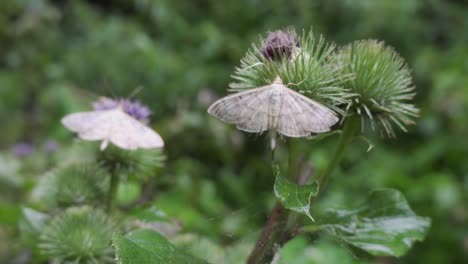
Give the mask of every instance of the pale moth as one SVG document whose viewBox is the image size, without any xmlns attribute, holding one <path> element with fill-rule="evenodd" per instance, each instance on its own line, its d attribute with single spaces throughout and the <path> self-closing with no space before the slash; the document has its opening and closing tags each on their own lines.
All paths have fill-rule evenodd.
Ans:
<svg viewBox="0 0 468 264">
<path fill-rule="evenodd" d="M 276 133 L 289 137 L 306 137 L 314 133 L 321 133 L 329 131 L 331 127 L 339 120 L 333 111 L 313 100 L 285 86 L 278 75 L 272 84 L 236 93 L 222 98 L 215 102 L 209 107 L 208 112 L 212 115 L 225 122 L 235 124 L 238 129 L 246 132 L 255 133 L 262 133 L 269 129 L 271 137 L 271 148 L 274 149 L 276 144 Z"/>
<path fill-rule="evenodd" d="M 61 120 L 62 124 L 70 130 L 77 133 L 80 139 L 92 141 L 101 140 L 100 150 L 104 150 L 110 142 L 123 149 L 134 150 L 140 148 L 146 149 L 153 148 L 160 148 L 165 145 L 160 135 L 141 122 L 124 112 L 122 104 L 115 108 L 107 110 L 101 110 L 85 112 L 80 112 L 67 115 Z"/>
</svg>

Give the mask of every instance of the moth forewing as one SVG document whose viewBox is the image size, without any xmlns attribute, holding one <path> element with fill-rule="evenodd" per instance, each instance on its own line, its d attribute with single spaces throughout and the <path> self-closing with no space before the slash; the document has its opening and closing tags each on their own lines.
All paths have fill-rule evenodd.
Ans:
<svg viewBox="0 0 468 264">
<path fill-rule="evenodd" d="M 285 86 L 282 82 L 280 77 L 277 77 L 272 84 L 233 94 L 220 99 L 211 105 L 208 110 L 210 114 L 225 122 L 236 124 L 236 127 L 240 130 L 252 133 L 261 133 L 269 129 L 271 138 L 271 145 L 274 149 L 276 134 L 277 132 L 288 137 L 306 137 L 313 133 L 320 133 L 328 131 L 338 120 L 333 111 L 309 98 Z"/>
<path fill-rule="evenodd" d="M 208 113 L 225 122 L 237 124 L 240 129 L 247 132 L 260 133 L 267 130 L 266 126 L 255 124 L 249 122 L 245 123 L 245 121 L 249 121 L 249 119 L 253 122 L 263 124 L 267 119 L 267 111 L 268 103 L 267 101 L 270 85 L 268 85 L 232 94 L 222 98 L 213 103 L 208 109 Z"/>
<path fill-rule="evenodd" d="M 309 98 L 297 92 L 286 87 L 284 87 L 282 112 L 279 123 L 278 130 L 280 133 L 290 137 L 303 137 L 308 136 L 312 133 L 321 133 L 329 131 L 331 127 L 339 120 L 335 113 L 328 108 Z"/>
<path fill-rule="evenodd" d="M 84 140 L 103 140 L 100 147 L 103 151 L 110 142 L 124 149 L 134 150 L 140 148 L 159 148 L 164 146 L 162 138 L 154 131 L 124 112 L 121 107 L 109 110 L 102 110 L 76 113 L 65 116 L 62 120 L 63 125 L 72 131 L 77 133 L 80 138 Z"/>
</svg>

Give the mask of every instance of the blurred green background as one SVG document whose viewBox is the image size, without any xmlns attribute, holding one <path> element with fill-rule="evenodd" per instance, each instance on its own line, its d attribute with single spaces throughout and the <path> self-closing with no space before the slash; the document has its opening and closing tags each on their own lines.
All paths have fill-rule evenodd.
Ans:
<svg viewBox="0 0 468 264">
<path fill-rule="evenodd" d="M 394 187 L 403 192 L 417 214 L 432 217 L 432 226 L 426 241 L 417 244 L 406 256 L 399 258 L 370 258 L 332 241 L 319 239 L 308 244 L 316 261 L 292 263 L 462 263 L 468 260 L 468 4 L 465 0 L 323 0 L 312 1 L 204 0 L 195 1 L 173 0 L 68 0 L 0 0 L 0 195 L 0 263 L 17 261 L 26 249 L 18 237 L 16 228 L 20 206 L 28 204 L 30 192 L 39 176 L 61 161 L 61 152 L 72 144 L 72 135 L 61 126 L 59 119 L 67 113 L 90 109 L 91 102 L 101 95 L 127 97 L 138 87 L 144 87 L 135 97 L 153 109 L 152 125 L 166 141 L 167 162 L 160 175 L 152 179 L 151 197 L 157 205 L 182 223 L 184 230 L 207 238 L 219 245 L 248 245 L 247 252 L 258 234 L 274 201 L 266 140 L 263 136 L 246 135 L 208 116 L 206 109 L 217 97 L 224 96 L 234 68 L 253 41 L 258 41 L 260 35 L 292 24 L 297 30 L 311 28 L 339 46 L 359 39 L 377 38 L 394 47 L 407 61 L 413 72 L 417 95 L 415 104 L 421 109 L 420 118 L 407 134 L 400 133 L 397 139 L 371 138 L 376 146 L 368 153 L 365 143 L 357 142 L 348 150 L 339 170 L 335 174 L 321 207 L 359 204 L 369 190 L 379 187 Z M 309 159 L 318 171 L 324 166 L 337 137 L 331 137 L 323 142 L 309 144 L 314 150 Z M 19 157 L 14 155 L 18 142 L 32 145 L 32 154 Z M 44 145 L 53 140 L 59 147 L 50 154 Z M 279 157 L 285 153 L 280 145 Z M 343 256 L 339 262 L 332 256 Z"/>
</svg>

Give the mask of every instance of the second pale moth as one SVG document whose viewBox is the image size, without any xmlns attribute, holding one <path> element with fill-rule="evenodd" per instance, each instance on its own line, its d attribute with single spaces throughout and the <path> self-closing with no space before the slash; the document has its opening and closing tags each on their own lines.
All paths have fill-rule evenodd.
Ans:
<svg viewBox="0 0 468 264">
<path fill-rule="evenodd" d="M 97 140 L 102 140 L 100 148 L 104 150 L 110 142 L 119 147 L 124 149 L 133 150 L 140 148 L 148 149 L 151 148 L 160 148 L 165 145 L 160 135 L 144 124 L 123 111 L 122 106 L 119 106 L 113 109 L 73 113 L 62 118 L 62 124 L 72 131 L 77 133 L 80 139 L 92 141 Z"/>
<path fill-rule="evenodd" d="M 306 137 L 314 133 L 321 133 L 329 131 L 331 127 L 339 120 L 333 111 L 317 102 L 285 86 L 278 75 L 272 84 L 232 94 L 220 99 L 212 104 L 208 109 L 208 113 L 227 123 L 235 124 L 238 129 L 246 132 L 255 133 L 262 133 L 269 130 L 271 135 L 271 148 L 274 149 L 276 144 L 276 133 L 289 137 Z"/>
</svg>

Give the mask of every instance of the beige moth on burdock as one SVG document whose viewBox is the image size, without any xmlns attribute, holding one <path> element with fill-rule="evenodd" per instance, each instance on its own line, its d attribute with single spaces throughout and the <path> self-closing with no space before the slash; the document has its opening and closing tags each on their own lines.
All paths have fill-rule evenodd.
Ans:
<svg viewBox="0 0 468 264">
<path fill-rule="evenodd" d="M 237 129 L 247 132 L 254 133 L 262 133 L 268 130 L 271 136 L 271 148 L 274 149 L 276 144 L 276 134 L 294 138 L 311 136 L 311 134 L 327 132 L 339 120 L 333 111 L 321 104 L 285 86 L 278 75 L 272 84 L 232 94 L 222 98 L 212 104 L 207 112 L 226 123 L 236 124 Z"/>
</svg>

